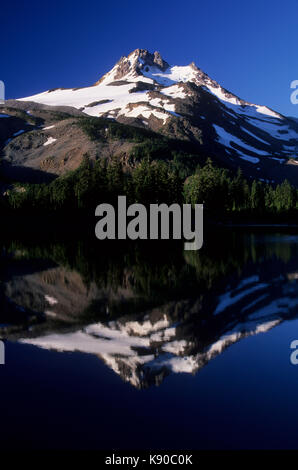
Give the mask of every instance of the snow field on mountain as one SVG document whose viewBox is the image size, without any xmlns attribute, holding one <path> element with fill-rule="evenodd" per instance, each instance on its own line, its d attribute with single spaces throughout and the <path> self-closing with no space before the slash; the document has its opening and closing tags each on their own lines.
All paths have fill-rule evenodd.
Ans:
<svg viewBox="0 0 298 470">
<path fill-rule="evenodd" d="M 47 146 L 55 142 L 57 139 L 53 138 L 54 137 L 49 137 L 47 141 L 42 145 Z"/>
<path fill-rule="evenodd" d="M 231 134 L 230 134 L 221 127 L 214 124 L 213 126 L 215 129 L 218 136 L 218 141 L 226 146 L 227 146 L 235 150 L 237 150 L 236 148 L 231 145 L 233 143 L 237 145 L 242 149 L 255 153 L 262 156 L 268 156 L 268 152 L 264 152 L 257 149 L 246 144 L 235 136 Z M 254 157 L 249 156 L 245 156 L 245 160 L 246 159 L 252 163 L 258 163 L 259 159 Z M 249 159 L 246 157 L 250 157 Z M 245 150 L 244 153 L 246 153 Z"/>
<path fill-rule="evenodd" d="M 152 120 L 153 116 L 160 121 L 159 126 L 164 125 L 172 118 L 182 118 L 179 112 L 180 100 L 185 100 L 183 115 L 187 126 L 192 129 L 194 118 L 200 117 L 205 121 L 193 124 L 203 131 L 207 145 L 210 129 L 214 126 L 218 136 L 217 141 L 223 145 L 230 154 L 238 153 L 240 159 L 256 164 L 260 161 L 258 157 L 279 157 L 283 158 L 296 157 L 295 150 L 298 140 L 298 131 L 295 131 L 295 124 L 278 113 L 265 106 L 249 103 L 229 92 L 192 63 L 186 66 L 169 66 L 158 53 L 151 54 L 144 50 L 138 49 L 122 59 L 93 86 L 73 89 L 57 89 L 21 99 L 53 106 L 72 106 L 91 116 L 98 117 L 102 116 L 112 119 L 129 118 L 134 125 L 133 119 L 138 119 L 137 126 L 140 122 L 156 131 L 156 123 Z M 196 84 L 200 89 L 185 85 L 188 83 Z M 223 119 L 227 122 L 227 126 L 221 123 Z M 49 145 L 50 141 L 43 145 Z"/>
</svg>

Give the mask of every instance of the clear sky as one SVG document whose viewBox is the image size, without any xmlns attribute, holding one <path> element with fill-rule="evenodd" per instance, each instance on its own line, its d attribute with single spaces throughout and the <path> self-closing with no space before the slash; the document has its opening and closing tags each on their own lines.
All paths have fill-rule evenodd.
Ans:
<svg viewBox="0 0 298 470">
<path fill-rule="evenodd" d="M 6 98 L 17 98 L 34 94 L 51 88 L 85 86 L 93 83 L 103 74 L 110 69 L 119 58 L 137 48 L 144 48 L 153 52 L 157 49 L 170 64 L 185 65 L 193 61 L 220 84 L 242 98 L 255 103 L 267 105 L 284 114 L 298 117 L 298 106 L 290 103 L 290 83 L 298 78 L 298 0 L 233 0 L 149 1 L 85 0 L 80 2 L 67 0 L 19 1 L 9 0 L 1 3 L 1 48 L 0 77 L 6 84 Z"/>
</svg>

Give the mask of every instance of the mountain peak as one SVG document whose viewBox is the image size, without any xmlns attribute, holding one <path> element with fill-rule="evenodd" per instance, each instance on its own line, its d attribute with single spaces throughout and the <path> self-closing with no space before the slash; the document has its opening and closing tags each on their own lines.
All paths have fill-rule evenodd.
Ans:
<svg viewBox="0 0 298 470">
<path fill-rule="evenodd" d="M 146 71 L 146 67 L 154 67 L 163 72 L 167 70 L 170 66 L 162 57 L 160 53 L 156 51 L 152 53 L 145 49 L 136 49 L 127 56 L 122 56 L 112 69 L 112 70 L 103 76 L 100 80 L 94 84 L 97 85 L 104 82 L 111 81 L 118 81 L 124 79 L 124 77 L 128 77 L 135 78 L 142 74 Z"/>
<path fill-rule="evenodd" d="M 169 65 L 158 51 L 152 52 L 138 48 L 120 59 L 109 72 L 104 75 L 94 86 L 72 89 L 52 89 L 40 94 L 23 99 L 54 106 L 73 106 L 88 115 L 102 117 L 139 127 L 147 127 L 154 131 L 163 132 L 201 143 L 205 140 L 204 151 L 223 155 L 229 165 L 238 165 L 240 159 L 252 167 L 257 164 L 255 173 L 250 171 L 250 176 L 259 176 L 262 164 L 260 158 L 265 157 L 267 162 L 271 157 L 276 158 L 278 168 L 294 154 L 297 142 L 298 128 L 293 121 L 287 121 L 283 116 L 264 106 L 246 102 L 223 87 L 192 62 L 187 65 Z"/>
<path fill-rule="evenodd" d="M 168 67 L 169 69 L 169 64 L 165 61 L 164 60 L 161 55 L 157 50 L 153 54 L 148 51 L 149 50 L 143 49 L 137 49 L 130 53 L 127 58 L 136 57 L 139 59 L 139 64 L 141 68 L 147 66 L 155 66 L 159 68 L 160 70 L 165 71 Z"/>
</svg>

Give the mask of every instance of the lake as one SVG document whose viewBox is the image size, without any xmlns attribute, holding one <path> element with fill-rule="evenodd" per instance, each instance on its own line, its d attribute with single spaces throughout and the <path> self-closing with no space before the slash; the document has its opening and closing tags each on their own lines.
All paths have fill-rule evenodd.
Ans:
<svg viewBox="0 0 298 470">
<path fill-rule="evenodd" d="M 1 262 L 0 273 L 0 333 L 5 345 L 5 365 L 0 365 L 1 401 L 0 449 L 229 449 L 298 448 L 298 409 L 296 397 L 298 390 L 298 367 L 291 363 L 290 343 L 298 337 L 298 231 L 263 229 L 214 230 L 206 233 L 203 248 L 197 252 L 185 252 L 180 242 L 100 242 L 94 239 L 50 238 L 36 241 L 34 237 L 4 238 L 0 241 Z"/>
</svg>

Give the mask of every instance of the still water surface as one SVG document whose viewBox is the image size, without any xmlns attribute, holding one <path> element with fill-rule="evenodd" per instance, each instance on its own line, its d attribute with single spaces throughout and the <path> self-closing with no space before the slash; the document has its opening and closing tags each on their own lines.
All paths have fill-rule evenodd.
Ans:
<svg viewBox="0 0 298 470">
<path fill-rule="evenodd" d="M 88 240 L 35 243 L 27 240 L 1 241 L 0 324 L 6 350 L 6 364 L 0 367 L 0 448 L 123 449 L 215 449 L 256 448 L 298 448 L 298 367 L 290 363 L 290 342 L 298 338 L 298 234 L 292 233 L 229 231 L 208 239 L 200 252 L 184 252 L 180 245 L 111 245 L 100 246 Z"/>
</svg>

